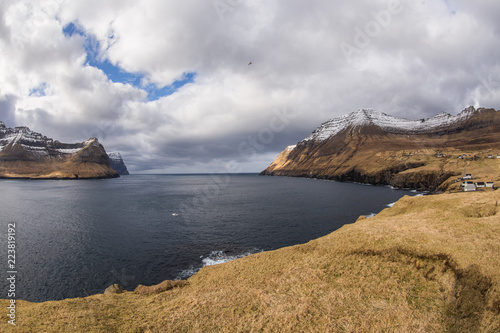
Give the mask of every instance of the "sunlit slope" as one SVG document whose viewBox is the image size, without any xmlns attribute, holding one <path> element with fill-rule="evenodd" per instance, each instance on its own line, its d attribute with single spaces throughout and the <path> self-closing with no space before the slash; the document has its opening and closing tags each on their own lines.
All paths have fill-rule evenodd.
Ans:
<svg viewBox="0 0 500 333">
<path fill-rule="evenodd" d="M 253 255 L 224 264 L 204 268 L 184 283 L 165 283 L 150 289 L 142 287 L 136 293 L 102 294 L 84 298 L 42 303 L 17 302 L 17 332 L 233 332 L 238 331 L 295 332 L 500 332 L 500 220 L 498 203 L 500 192 L 490 190 L 485 192 L 448 194 L 420 197 L 404 197 L 394 206 L 369 219 L 362 218 L 326 236 L 308 243 Z M 11 330 L 5 319 L 0 324 L 0 331 Z M 3 299 L 0 306 L 6 306 L 9 302 Z"/>
<path fill-rule="evenodd" d="M 109 158 L 104 148 L 95 137 L 83 142 L 71 144 L 62 143 L 32 131 L 27 127 L 7 128 L 4 123 L 0 121 L 0 178 L 54 179 L 78 179 L 101 178 L 111 178 L 118 177 L 118 173 L 111 167 Z"/>
<path fill-rule="evenodd" d="M 422 190 L 438 190 L 457 189 L 460 184 L 455 182 L 464 172 L 473 174 L 477 181 L 500 181 L 500 159 L 496 159 L 500 152 L 500 113 L 492 109 L 478 109 L 470 108 L 455 116 L 442 114 L 426 120 L 412 121 L 393 117 L 371 110 L 359 110 L 343 117 L 333 119 L 317 128 L 311 135 L 300 142 L 293 149 L 288 148 L 278 156 L 274 162 L 261 173 L 265 175 L 309 177 L 389 185 L 404 188 L 414 188 Z"/>
</svg>

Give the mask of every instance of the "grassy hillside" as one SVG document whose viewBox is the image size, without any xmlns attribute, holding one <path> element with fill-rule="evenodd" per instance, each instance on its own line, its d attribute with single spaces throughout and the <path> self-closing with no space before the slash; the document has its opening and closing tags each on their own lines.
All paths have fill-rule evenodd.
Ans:
<svg viewBox="0 0 500 333">
<path fill-rule="evenodd" d="M 477 147 L 473 149 L 445 147 L 446 139 L 440 138 L 442 142 L 434 138 L 419 141 L 416 136 L 407 138 L 393 135 L 378 136 L 374 135 L 361 135 L 355 133 L 344 137 L 340 135 L 330 141 L 283 151 L 262 174 L 269 175 L 323 178 L 341 181 L 351 181 L 375 184 L 387 184 L 401 188 L 413 188 L 432 191 L 457 190 L 460 184 L 454 182 L 465 173 L 472 173 L 477 181 L 500 181 L 500 159 L 496 158 L 500 151 L 500 147 L 493 148 Z M 465 154 L 466 158 L 457 158 Z M 487 158 L 490 154 L 494 158 Z"/>
<path fill-rule="evenodd" d="M 369 219 L 363 218 L 326 236 L 305 244 L 257 254 L 224 264 L 204 268 L 184 283 L 165 283 L 153 288 L 140 287 L 136 292 L 94 295 L 90 297 L 43 303 L 17 302 L 17 330 L 10 328 L 5 317 L 0 323 L 0 331 L 41 332 L 292 332 L 500 332 L 500 219 L 499 210 L 500 190 L 474 193 L 459 193 L 420 197 L 404 197 L 394 206 Z M 4 309 L 9 302 L 2 300 L 0 304 Z"/>
<path fill-rule="evenodd" d="M 269 175 L 307 177 L 376 184 L 390 185 L 400 188 L 411 188 L 430 191 L 456 190 L 458 186 L 454 181 L 466 171 L 480 177 L 482 181 L 499 181 L 500 159 L 495 159 L 500 152 L 500 113 L 492 109 L 479 109 L 462 120 L 436 129 L 413 131 L 391 128 L 382 124 L 376 125 L 366 113 L 364 117 L 366 123 L 360 126 L 355 122 L 346 122 L 341 126 L 336 128 L 343 118 L 338 118 L 322 125 L 313 132 L 313 137 L 319 133 L 326 134 L 322 139 L 306 139 L 300 142 L 292 149 L 286 149 L 260 174 Z M 328 130 L 329 126 L 335 129 L 332 136 Z M 491 154 L 493 158 L 487 158 Z"/>
</svg>

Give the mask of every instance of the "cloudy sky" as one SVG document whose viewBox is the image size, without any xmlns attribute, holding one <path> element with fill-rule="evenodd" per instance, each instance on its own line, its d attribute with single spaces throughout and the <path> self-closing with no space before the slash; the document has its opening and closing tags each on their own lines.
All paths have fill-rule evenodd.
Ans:
<svg viewBox="0 0 500 333">
<path fill-rule="evenodd" d="M 324 121 L 365 107 L 409 119 L 430 117 L 442 111 L 455 115 L 469 105 L 500 108 L 500 2 L 489 0 L 364 0 L 348 1 L 330 0 L 45 0 L 41 1 L 1 0 L 0 5 L 0 119 L 9 127 L 25 125 L 36 131 L 64 142 L 80 142 L 96 136 L 109 151 L 120 151 L 132 173 L 236 172 L 257 172 L 265 168 L 285 146 L 299 142 Z"/>
</svg>

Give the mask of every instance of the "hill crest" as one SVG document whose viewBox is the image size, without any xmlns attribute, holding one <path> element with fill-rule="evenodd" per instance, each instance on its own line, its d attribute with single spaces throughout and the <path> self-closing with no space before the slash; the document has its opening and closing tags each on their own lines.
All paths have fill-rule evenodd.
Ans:
<svg viewBox="0 0 500 333">
<path fill-rule="evenodd" d="M 379 112 L 373 109 L 359 109 L 346 115 L 334 118 L 325 122 L 302 141 L 323 141 L 350 127 L 355 128 L 370 125 L 375 125 L 386 131 L 394 133 L 404 133 L 411 134 L 424 133 L 435 130 L 448 127 L 454 124 L 468 120 L 474 115 L 486 109 L 476 109 L 471 106 L 460 113 L 456 116 L 442 112 L 431 118 L 425 119 L 411 120 L 395 117 L 382 112 Z"/>
<path fill-rule="evenodd" d="M 395 117 L 370 109 L 361 109 L 346 115 L 329 120 L 321 125 L 294 147 L 289 145 L 260 175 L 290 176 L 350 181 L 423 190 L 444 190 L 457 187 L 456 180 L 466 169 L 486 181 L 500 181 L 500 161 L 487 159 L 487 157 L 500 155 L 500 113 L 493 109 L 468 107 L 456 116 L 441 113 L 429 119 L 411 120 Z"/>
<path fill-rule="evenodd" d="M 99 142 L 97 138 L 91 138 L 83 142 L 75 143 L 62 143 L 47 137 L 24 126 L 9 128 L 4 123 L 0 121 L 0 178 L 58 179 L 99 178 L 111 178 L 118 177 L 117 172 L 111 168 L 109 158 L 104 148 Z"/>
</svg>

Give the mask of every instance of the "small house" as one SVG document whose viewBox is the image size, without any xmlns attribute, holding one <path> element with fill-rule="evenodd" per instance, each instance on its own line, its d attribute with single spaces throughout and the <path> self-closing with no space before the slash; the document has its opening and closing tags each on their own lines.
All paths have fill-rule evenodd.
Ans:
<svg viewBox="0 0 500 333">
<path fill-rule="evenodd" d="M 500 155 L 497 155 L 497 159 L 500 159 Z"/>
<path fill-rule="evenodd" d="M 472 174 L 465 174 L 463 178 L 463 180 L 468 180 L 472 179 Z"/>
<path fill-rule="evenodd" d="M 488 155 L 488 159 L 493 159 L 493 155 Z"/>
<path fill-rule="evenodd" d="M 476 184 L 476 188 L 486 188 L 486 183 L 484 182 L 477 182 Z"/>
<path fill-rule="evenodd" d="M 494 188 L 494 182 L 486 182 L 486 188 Z"/>
<path fill-rule="evenodd" d="M 470 182 L 464 182 L 462 185 L 464 192 L 476 191 L 476 185 L 474 183 Z"/>
<path fill-rule="evenodd" d="M 461 185 L 460 186 L 461 188 L 465 188 L 467 185 L 471 185 L 475 184 L 471 181 L 463 181 Z"/>
</svg>

